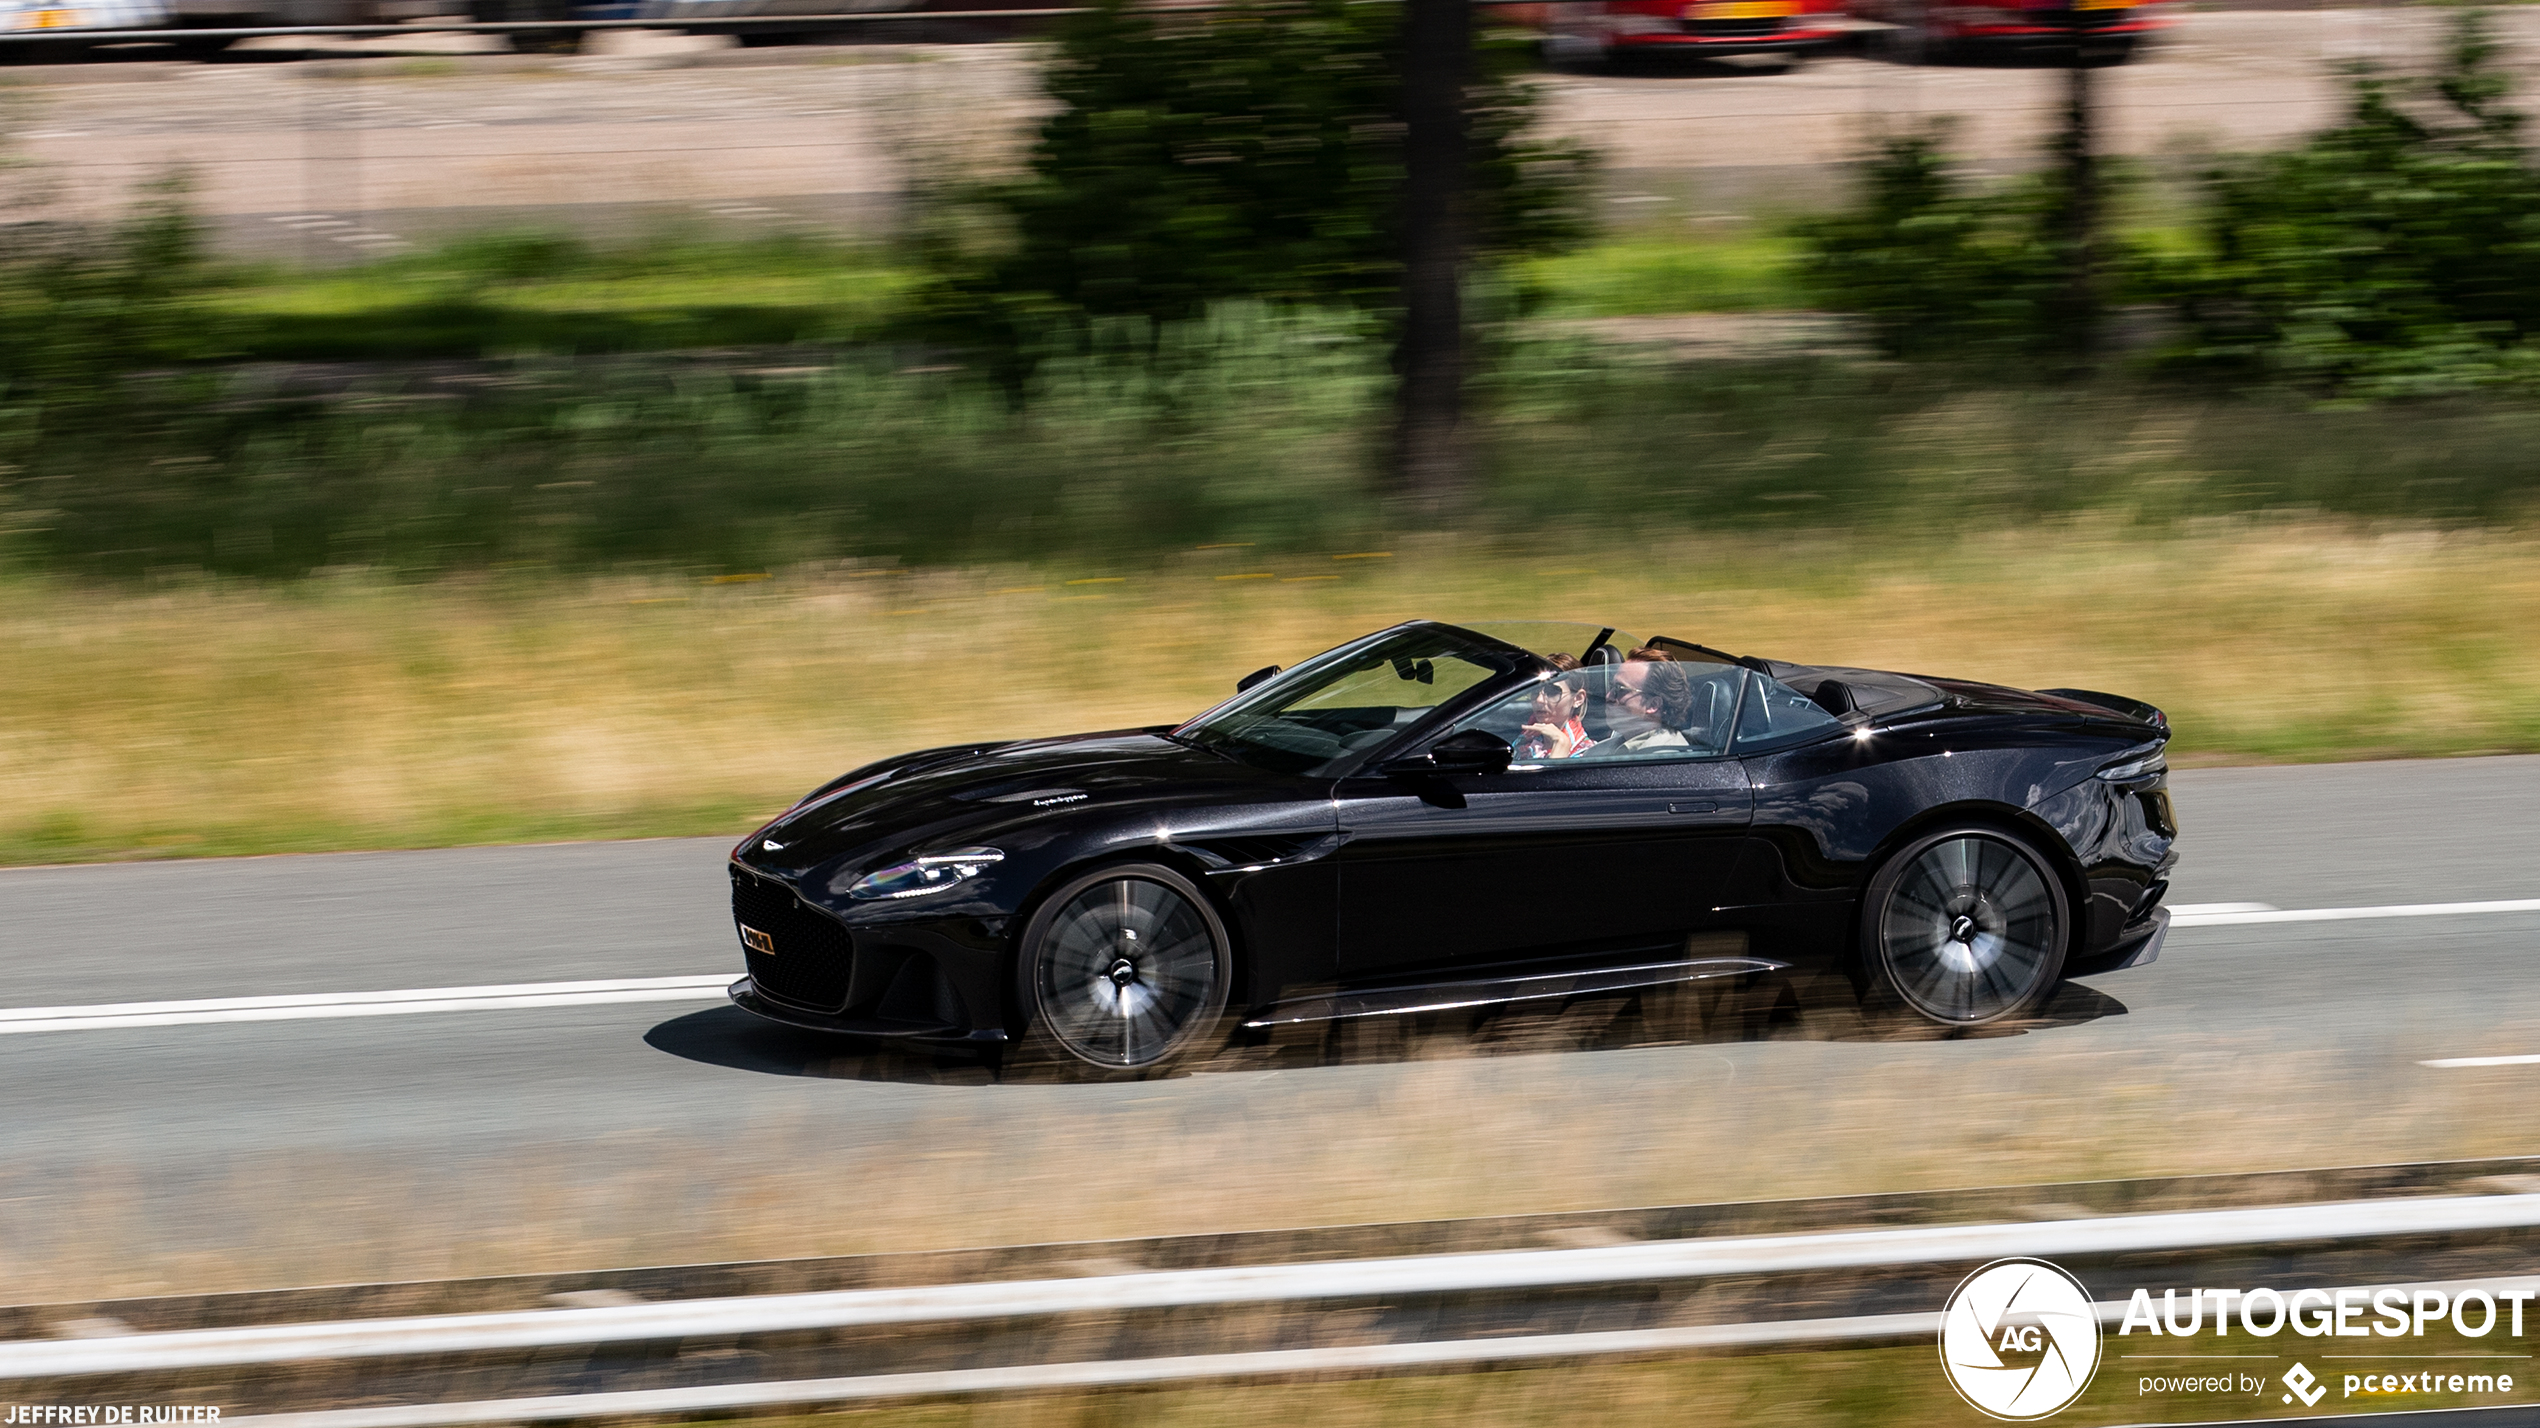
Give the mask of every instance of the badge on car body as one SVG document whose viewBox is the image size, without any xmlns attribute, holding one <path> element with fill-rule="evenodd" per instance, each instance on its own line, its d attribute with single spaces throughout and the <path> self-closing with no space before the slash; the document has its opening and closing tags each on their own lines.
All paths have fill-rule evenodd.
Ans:
<svg viewBox="0 0 2540 1428">
<path fill-rule="evenodd" d="M 774 839 L 762 839 L 761 847 L 763 851 L 773 852 L 781 850 L 787 845 Z"/>
<path fill-rule="evenodd" d="M 765 955 L 775 955 L 775 945 L 772 935 L 742 923 L 739 927 L 742 940 L 747 948 Z"/>
</svg>

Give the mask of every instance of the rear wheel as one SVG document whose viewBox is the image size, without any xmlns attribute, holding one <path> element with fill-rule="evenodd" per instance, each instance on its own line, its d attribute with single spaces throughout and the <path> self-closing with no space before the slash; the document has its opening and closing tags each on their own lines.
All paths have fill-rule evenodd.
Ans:
<svg viewBox="0 0 2540 1428">
<path fill-rule="evenodd" d="M 1168 867 L 1140 864 L 1101 869 L 1059 888 L 1028 924 L 1017 961 L 1018 998 L 1030 1024 L 1022 1048 L 1027 1061 L 1113 1078 L 1155 1075 L 1215 1049 L 1232 983 L 1232 960 L 1223 924 L 1200 889 Z"/>
<path fill-rule="evenodd" d="M 2052 991 L 2062 973 L 2071 924 L 2066 892 L 2047 858 L 2023 837 L 1995 828 L 1968 825 L 1925 835 L 1898 853 L 1873 877 L 1862 909 L 1861 942 L 1872 997 L 1945 1027 L 1972 1027 L 2032 1012 Z"/>
</svg>

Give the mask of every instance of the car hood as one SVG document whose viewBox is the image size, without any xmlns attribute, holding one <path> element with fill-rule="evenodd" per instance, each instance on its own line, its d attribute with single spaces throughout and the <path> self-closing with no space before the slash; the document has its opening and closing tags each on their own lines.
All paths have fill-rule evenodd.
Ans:
<svg viewBox="0 0 2540 1428">
<path fill-rule="evenodd" d="M 1238 800 L 1272 782 L 1273 775 L 1163 738 L 1158 730 L 1127 730 L 921 754 L 814 795 L 746 839 L 734 856 L 756 868 L 795 876 L 831 861 L 976 842 L 1132 803 Z"/>
</svg>

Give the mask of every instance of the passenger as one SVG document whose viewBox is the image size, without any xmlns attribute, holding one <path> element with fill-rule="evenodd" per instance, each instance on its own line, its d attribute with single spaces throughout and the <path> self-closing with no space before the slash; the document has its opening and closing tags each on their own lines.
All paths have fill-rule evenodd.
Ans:
<svg viewBox="0 0 2540 1428">
<path fill-rule="evenodd" d="M 1613 733 L 1600 748 L 1608 757 L 1692 747 L 1686 732 L 1693 718 L 1694 696 L 1690 678 L 1681 666 L 1669 660 L 1634 658 L 1618 667 L 1608 697 Z"/>
<path fill-rule="evenodd" d="M 1523 763 L 1579 757 L 1596 745 L 1582 722 L 1589 697 L 1583 680 L 1567 672 L 1544 681 L 1536 690 L 1533 708 L 1512 751 L 1512 759 Z"/>
</svg>

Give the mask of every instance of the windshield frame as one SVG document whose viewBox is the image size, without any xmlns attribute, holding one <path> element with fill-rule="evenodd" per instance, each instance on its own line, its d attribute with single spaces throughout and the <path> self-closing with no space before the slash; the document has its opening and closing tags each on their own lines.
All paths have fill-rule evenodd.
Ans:
<svg viewBox="0 0 2540 1428">
<path fill-rule="evenodd" d="M 1218 753 L 1250 766 L 1291 777 L 1330 780 L 1348 778 L 1402 750 L 1416 748 L 1442 727 L 1450 727 L 1467 713 L 1555 671 L 1551 662 L 1530 651 L 1470 629 L 1440 621 L 1420 619 L 1401 622 L 1324 651 L 1170 729 L 1171 740 Z M 1303 676 L 1323 674 L 1331 665 L 1356 659 L 1371 645 L 1415 631 L 1442 633 L 1505 666 L 1501 671 L 1447 698 L 1383 742 L 1325 764 L 1321 773 L 1285 770 L 1251 757 L 1248 745 L 1234 739 L 1210 739 L 1190 732 L 1200 726 L 1286 695 Z"/>
</svg>

